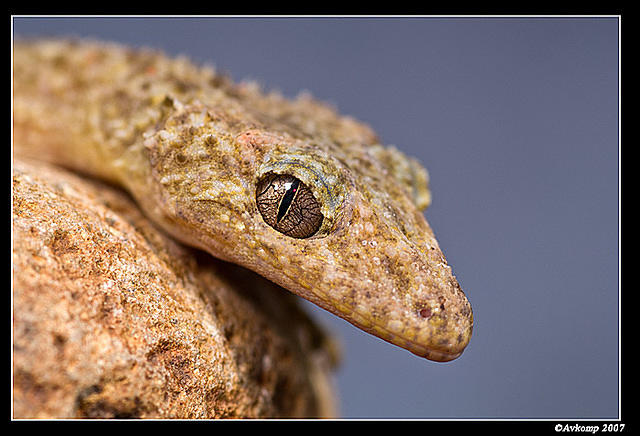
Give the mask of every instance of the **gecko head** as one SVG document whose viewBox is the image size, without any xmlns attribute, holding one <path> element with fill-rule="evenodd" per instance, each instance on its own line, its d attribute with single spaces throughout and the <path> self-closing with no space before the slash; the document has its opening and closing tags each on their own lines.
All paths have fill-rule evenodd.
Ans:
<svg viewBox="0 0 640 436">
<path fill-rule="evenodd" d="M 294 136 L 285 131 L 247 130 L 235 133 L 206 111 L 195 112 L 201 122 L 188 121 L 185 125 L 202 127 L 163 134 L 159 131 L 146 144 L 164 204 L 171 204 L 165 213 L 166 228 L 178 238 L 201 247 L 217 257 L 242 265 L 343 318 L 362 329 L 425 358 L 436 361 L 451 361 L 461 354 L 470 340 L 473 323 L 471 307 L 446 261 L 422 212 L 430 201 L 427 173 L 417 162 L 406 157 L 395 148 L 355 141 L 339 143 L 325 138 Z"/>
</svg>

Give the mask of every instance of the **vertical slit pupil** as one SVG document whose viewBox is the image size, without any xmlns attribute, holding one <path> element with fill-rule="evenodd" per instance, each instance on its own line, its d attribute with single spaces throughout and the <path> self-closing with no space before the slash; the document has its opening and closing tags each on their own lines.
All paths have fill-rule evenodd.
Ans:
<svg viewBox="0 0 640 436">
<path fill-rule="evenodd" d="M 299 180 L 295 179 L 291 184 L 289 188 L 283 197 L 278 210 L 277 218 L 277 222 L 280 222 L 281 220 L 286 214 L 298 190 L 300 184 Z"/>
</svg>

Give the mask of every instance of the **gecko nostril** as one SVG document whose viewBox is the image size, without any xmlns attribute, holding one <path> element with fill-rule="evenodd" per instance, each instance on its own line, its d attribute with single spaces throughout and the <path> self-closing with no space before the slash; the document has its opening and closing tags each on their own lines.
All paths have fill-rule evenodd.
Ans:
<svg viewBox="0 0 640 436">
<path fill-rule="evenodd" d="M 431 310 L 428 308 L 423 308 L 418 311 L 419 316 L 423 318 L 429 318 L 432 314 Z"/>
</svg>

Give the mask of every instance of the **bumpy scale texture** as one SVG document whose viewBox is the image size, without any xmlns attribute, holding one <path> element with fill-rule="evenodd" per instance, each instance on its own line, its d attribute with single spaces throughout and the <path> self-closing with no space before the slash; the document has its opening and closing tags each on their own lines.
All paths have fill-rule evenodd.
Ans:
<svg viewBox="0 0 640 436">
<path fill-rule="evenodd" d="M 427 172 L 421 165 L 392 146 L 382 146 L 370 128 L 303 94 L 291 101 L 275 93 L 266 93 L 253 83 L 233 83 L 210 67 L 196 66 L 183 58 L 170 59 L 158 52 L 87 41 L 50 40 L 17 43 L 14 47 L 14 135 L 17 152 L 47 160 L 115 182 L 130 192 L 144 212 L 174 237 L 223 259 L 243 266 L 326 309 L 370 333 L 431 360 L 448 361 L 460 356 L 470 339 L 473 322 L 471 307 L 453 274 L 421 210 L 430 204 Z M 266 222 L 256 205 L 256 185 L 268 173 L 292 176 L 309 188 L 320 205 L 323 221 L 315 235 L 299 239 L 280 232 Z"/>
</svg>

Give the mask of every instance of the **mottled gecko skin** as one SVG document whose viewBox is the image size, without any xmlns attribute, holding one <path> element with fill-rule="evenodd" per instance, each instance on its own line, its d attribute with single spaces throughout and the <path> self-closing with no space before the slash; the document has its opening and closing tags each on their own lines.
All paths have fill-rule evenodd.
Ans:
<svg viewBox="0 0 640 436">
<path fill-rule="evenodd" d="M 370 128 L 304 95 L 290 101 L 275 93 L 264 93 L 254 84 L 235 84 L 209 67 L 197 67 L 184 58 L 169 59 L 160 53 L 98 42 L 62 40 L 21 41 L 14 45 L 14 141 L 16 153 L 44 159 L 114 182 L 128 190 L 148 216 L 177 239 L 202 249 L 219 258 L 242 265 L 335 314 L 370 333 L 433 361 L 449 361 L 461 355 L 471 336 L 473 319 L 471 307 L 450 269 L 421 210 L 430 204 L 427 173 L 420 165 L 393 147 L 382 146 Z M 314 236 L 303 238 L 287 236 L 268 225 L 256 206 L 256 186 L 268 173 L 293 176 L 309 188 L 320 205 L 323 221 Z"/>
</svg>

